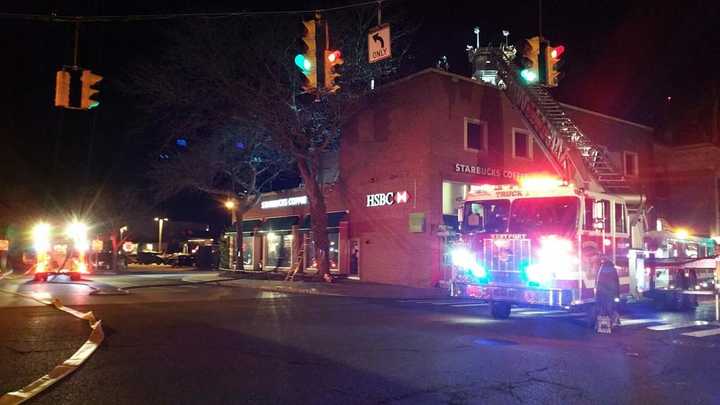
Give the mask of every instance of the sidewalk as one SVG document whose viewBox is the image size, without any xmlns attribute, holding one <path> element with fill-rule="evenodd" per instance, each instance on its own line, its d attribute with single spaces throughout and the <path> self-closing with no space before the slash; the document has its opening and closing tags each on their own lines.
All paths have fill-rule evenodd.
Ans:
<svg viewBox="0 0 720 405">
<path fill-rule="evenodd" d="M 300 281 L 257 280 L 255 279 L 239 279 L 222 283 L 228 285 L 246 288 L 252 288 L 260 290 L 298 294 L 321 295 L 339 296 L 363 298 L 421 299 L 426 298 L 446 298 L 450 295 L 446 289 L 438 288 L 417 288 L 394 285 L 364 282 L 353 280 L 337 280 L 333 283 Z"/>
</svg>

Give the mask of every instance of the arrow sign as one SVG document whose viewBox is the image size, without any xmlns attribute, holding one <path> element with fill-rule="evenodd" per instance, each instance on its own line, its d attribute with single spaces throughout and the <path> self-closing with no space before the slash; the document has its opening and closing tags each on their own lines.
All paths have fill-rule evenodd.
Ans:
<svg viewBox="0 0 720 405">
<path fill-rule="evenodd" d="M 389 24 L 384 24 L 370 30 L 368 34 L 368 57 L 369 63 L 374 63 L 391 57 L 391 43 L 390 28 Z"/>
<path fill-rule="evenodd" d="M 380 35 L 380 34 L 376 32 L 372 37 L 373 41 L 378 42 L 380 42 L 380 48 L 385 48 L 384 44 L 384 40 Z"/>
</svg>

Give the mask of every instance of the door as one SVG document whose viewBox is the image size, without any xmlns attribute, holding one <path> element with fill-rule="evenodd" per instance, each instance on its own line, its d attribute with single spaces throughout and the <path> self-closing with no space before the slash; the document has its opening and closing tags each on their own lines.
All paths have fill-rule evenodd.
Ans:
<svg viewBox="0 0 720 405">
<path fill-rule="evenodd" d="M 350 276 L 359 276 L 360 264 L 360 239 L 351 239 L 350 244 Z"/>
</svg>

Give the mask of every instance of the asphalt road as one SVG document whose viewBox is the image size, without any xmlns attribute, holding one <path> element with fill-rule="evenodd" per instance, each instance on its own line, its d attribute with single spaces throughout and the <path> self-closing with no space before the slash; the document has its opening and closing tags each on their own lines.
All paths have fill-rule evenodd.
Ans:
<svg viewBox="0 0 720 405">
<path fill-rule="evenodd" d="M 693 313 L 656 312 L 647 306 L 632 306 L 612 335 L 597 335 L 585 326 L 580 316 L 554 311 L 515 308 L 509 321 L 492 320 L 486 305 L 477 302 L 448 299 L 373 299 L 285 294 L 238 287 L 232 283 L 191 284 L 214 279 L 215 273 L 190 273 L 92 277 L 83 284 L 40 284 L 18 279 L 0 281 L 0 388 L 0 393 L 18 389 L 46 373 L 69 356 L 84 342 L 89 332 L 88 323 L 9 292 L 58 297 L 75 309 L 92 310 L 105 326 L 106 338 L 99 350 L 79 370 L 32 401 L 41 404 L 212 403 L 383 404 L 496 404 L 627 404 L 720 404 L 720 334 L 693 336 L 683 334 L 715 330 L 720 326 L 709 323 L 715 308 L 705 303 Z M 160 287 L 130 289 L 127 295 L 116 287 L 165 285 Z"/>
</svg>

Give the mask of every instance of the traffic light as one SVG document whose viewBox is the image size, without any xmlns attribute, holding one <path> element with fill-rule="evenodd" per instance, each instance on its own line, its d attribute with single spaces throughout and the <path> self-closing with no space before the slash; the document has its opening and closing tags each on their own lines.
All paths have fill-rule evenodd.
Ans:
<svg viewBox="0 0 720 405">
<path fill-rule="evenodd" d="M 56 72 L 56 79 L 55 98 L 54 105 L 57 107 L 63 107 L 68 108 L 70 101 L 70 89 L 71 75 L 69 71 L 61 70 Z"/>
<path fill-rule="evenodd" d="M 104 77 L 93 73 L 89 70 L 82 70 L 81 81 L 82 86 L 81 89 L 81 109 L 86 109 L 88 110 L 96 107 L 100 104 L 98 100 L 94 98 L 99 92 L 99 90 L 93 88 L 97 83 L 101 81 Z"/>
<path fill-rule="evenodd" d="M 337 92 L 340 88 L 336 81 L 340 74 L 337 70 L 337 66 L 344 63 L 341 52 L 338 50 L 330 51 L 325 49 L 324 54 L 324 86 L 327 91 L 333 93 Z"/>
<path fill-rule="evenodd" d="M 556 87 L 562 75 L 560 71 L 563 61 L 561 57 L 565 49 L 563 45 L 559 45 L 554 47 L 547 46 L 545 56 L 546 60 L 547 72 L 546 84 L 550 87 Z"/>
<path fill-rule="evenodd" d="M 526 83 L 531 84 L 536 83 L 540 80 L 539 69 L 540 38 L 536 36 L 526 40 L 523 49 L 523 56 L 521 60 L 522 67 L 520 74 Z"/>
<path fill-rule="evenodd" d="M 305 28 L 305 33 L 302 39 L 306 47 L 306 51 L 302 54 L 296 55 L 294 61 L 303 74 L 306 78 L 305 83 L 302 87 L 307 92 L 314 92 L 317 88 L 317 55 L 316 32 L 316 20 L 312 20 L 308 21 L 303 21 Z"/>
</svg>

